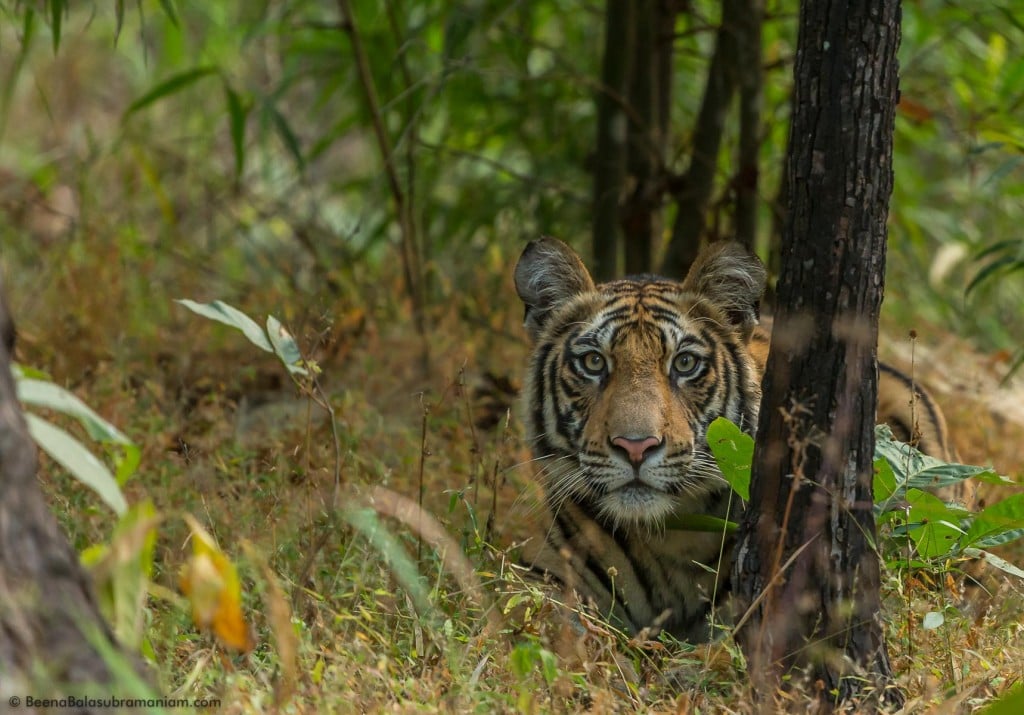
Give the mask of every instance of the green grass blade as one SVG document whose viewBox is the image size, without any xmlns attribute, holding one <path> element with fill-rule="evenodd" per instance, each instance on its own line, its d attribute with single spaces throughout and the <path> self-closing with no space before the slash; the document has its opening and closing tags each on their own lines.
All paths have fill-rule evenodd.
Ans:
<svg viewBox="0 0 1024 715">
<path fill-rule="evenodd" d="M 212 66 L 202 66 L 177 74 L 160 83 L 131 103 L 124 115 L 125 118 L 163 98 L 182 90 L 203 78 L 218 72 L 217 68 Z"/>
</svg>

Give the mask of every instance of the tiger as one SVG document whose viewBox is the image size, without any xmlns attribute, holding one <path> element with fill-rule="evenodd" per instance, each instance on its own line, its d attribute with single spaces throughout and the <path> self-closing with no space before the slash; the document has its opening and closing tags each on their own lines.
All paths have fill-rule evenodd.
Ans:
<svg viewBox="0 0 1024 715">
<path fill-rule="evenodd" d="M 513 272 L 516 290 L 525 307 L 524 325 L 533 345 L 521 396 L 523 419 L 543 491 L 548 520 L 544 538 L 530 542 L 523 556 L 527 568 L 574 591 L 612 623 L 633 634 L 663 630 L 682 641 L 697 642 L 710 638 L 709 611 L 727 592 L 733 539 L 717 532 L 665 529 L 665 521 L 673 514 L 695 514 L 736 521 L 742 508 L 717 466 L 706 441 L 707 426 L 717 417 L 726 417 L 750 435 L 755 431 L 770 337 L 770 325 L 763 325 L 758 312 L 767 277 L 763 263 L 739 243 L 726 241 L 709 244 L 681 282 L 648 274 L 596 284 L 579 256 L 564 242 L 545 236 L 527 244 Z M 890 423 L 897 437 L 917 440 L 919 449 L 940 458 L 950 455 L 945 424 L 932 399 L 899 370 L 883 365 L 879 372 L 880 420 Z M 916 415 L 910 417 L 910 396 L 916 397 Z"/>
</svg>

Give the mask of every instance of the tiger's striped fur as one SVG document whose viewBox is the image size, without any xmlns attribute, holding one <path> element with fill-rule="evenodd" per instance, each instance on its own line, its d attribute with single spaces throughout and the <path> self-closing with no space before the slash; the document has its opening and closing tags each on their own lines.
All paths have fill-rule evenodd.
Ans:
<svg viewBox="0 0 1024 715">
<path fill-rule="evenodd" d="M 706 429 L 716 417 L 725 416 L 749 433 L 755 429 L 769 333 L 758 325 L 758 305 L 767 279 L 762 263 L 736 243 L 716 243 L 703 253 L 682 283 L 647 275 L 595 285 L 579 257 L 560 240 L 545 238 L 529 243 L 515 269 L 516 288 L 526 307 L 525 325 L 535 345 L 523 390 L 526 426 L 544 489 L 550 521 L 545 538 L 524 556 L 535 570 L 551 574 L 595 604 L 599 611 L 634 633 L 647 626 L 660 626 L 683 640 L 704 640 L 709 636 L 708 615 L 712 604 L 726 590 L 732 544 L 719 533 L 664 529 L 664 520 L 672 514 L 698 514 L 736 520 L 740 506 L 718 469 L 706 443 Z M 938 456 L 945 454 L 944 424 L 925 395 L 926 450 Z M 912 395 L 900 372 L 883 367 L 883 381 L 904 397 Z"/>
</svg>

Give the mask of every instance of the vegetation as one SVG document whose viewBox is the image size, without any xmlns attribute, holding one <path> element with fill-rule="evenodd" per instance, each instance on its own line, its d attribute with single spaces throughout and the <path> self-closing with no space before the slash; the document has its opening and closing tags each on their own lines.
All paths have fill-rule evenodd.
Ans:
<svg viewBox="0 0 1024 715">
<path fill-rule="evenodd" d="M 51 1 L 0 6 L 0 240 L 5 289 L 19 333 L 17 360 L 72 393 L 110 424 L 105 445 L 55 404 L 29 407 L 105 457 L 126 502 L 124 513 L 45 456 L 41 478 L 53 509 L 99 585 L 106 616 L 123 644 L 137 646 L 152 665 L 161 695 L 219 699 L 227 712 L 624 710 L 747 711 L 751 706 L 742 656 L 728 637 L 708 647 L 625 637 L 594 618 L 571 623 L 554 604 L 560 595 L 521 578 L 514 552 L 537 522 L 537 496 L 515 414 L 504 409 L 526 352 L 510 272 L 525 240 L 546 232 L 583 247 L 589 238 L 604 4 L 578 0 L 378 3 L 350 2 L 79 4 Z M 1017 118 L 1024 91 L 1024 29 L 1018 0 L 918 0 L 905 2 L 882 352 L 934 387 L 964 460 L 1020 478 L 1021 382 L 1008 374 L 1022 347 L 1024 274 L 1020 273 L 1024 134 Z M 1019 580 L 990 573 L 965 595 L 959 573 L 968 548 L 994 548 L 1006 561 L 1021 563 L 1019 546 L 997 544 L 1014 522 L 992 511 L 987 520 L 942 513 L 963 535 L 955 549 L 935 550 L 920 532 L 940 507 L 876 487 L 880 520 L 898 550 L 882 550 L 883 624 L 895 676 L 915 713 L 940 703 L 970 711 L 1015 688 L 1024 662 Z M 763 254 L 770 244 L 787 133 L 796 18 L 788 4 L 767 2 L 763 30 L 764 100 L 757 237 Z M 677 16 L 667 167 L 684 175 L 722 5 L 694 0 Z M 704 220 L 711 233 L 730 224 L 729 183 L 741 133 L 727 122 Z M 210 307 L 218 299 L 250 316 L 274 315 L 263 351 L 176 299 Z M 1008 493 L 984 483 L 986 508 Z"/>
</svg>

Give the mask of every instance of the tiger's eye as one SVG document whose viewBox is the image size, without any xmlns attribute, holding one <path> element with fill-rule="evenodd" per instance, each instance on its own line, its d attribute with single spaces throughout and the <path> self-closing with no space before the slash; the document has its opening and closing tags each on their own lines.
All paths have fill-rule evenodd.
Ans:
<svg viewBox="0 0 1024 715">
<path fill-rule="evenodd" d="M 603 355 L 596 351 L 591 351 L 582 356 L 581 365 L 585 371 L 593 375 L 599 375 L 604 372 L 606 365 L 606 361 Z"/>
<path fill-rule="evenodd" d="M 672 365 L 673 369 L 681 376 L 685 377 L 693 375 L 699 368 L 701 363 L 699 357 L 693 353 L 683 352 L 675 356 Z"/>
</svg>

